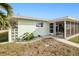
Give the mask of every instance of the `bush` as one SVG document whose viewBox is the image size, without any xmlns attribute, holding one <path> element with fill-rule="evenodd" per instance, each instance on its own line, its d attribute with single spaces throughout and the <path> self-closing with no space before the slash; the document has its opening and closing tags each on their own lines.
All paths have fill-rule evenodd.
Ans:
<svg viewBox="0 0 79 59">
<path fill-rule="evenodd" d="M 34 37 L 33 33 L 29 33 L 27 32 L 23 34 L 23 39 L 26 40 L 30 40 L 34 38 Z"/>
<path fill-rule="evenodd" d="M 2 32 L 4 33 L 0 33 L 0 42 L 4 42 L 8 41 L 8 32 Z"/>
</svg>

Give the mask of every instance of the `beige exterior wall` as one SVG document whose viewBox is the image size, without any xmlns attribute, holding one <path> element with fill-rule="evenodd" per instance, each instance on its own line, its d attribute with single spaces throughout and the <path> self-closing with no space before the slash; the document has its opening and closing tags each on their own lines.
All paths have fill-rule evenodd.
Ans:
<svg viewBox="0 0 79 59">
<path fill-rule="evenodd" d="M 21 20 L 23 19 L 20 20 L 19 18 L 18 23 L 18 37 L 21 37 L 25 32 L 29 32 L 34 34 L 34 36 L 38 36 L 39 35 L 43 36 L 49 34 L 49 23 L 48 22 L 40 21 L 27 20 Z M 36 27 L 36 24 L 40 22 L 43 22 L 43 27 Z"/>
</svg>

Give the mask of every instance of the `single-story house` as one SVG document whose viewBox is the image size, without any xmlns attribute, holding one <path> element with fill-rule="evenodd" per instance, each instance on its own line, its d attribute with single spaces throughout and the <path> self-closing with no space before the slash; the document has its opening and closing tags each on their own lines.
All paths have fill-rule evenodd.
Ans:
<svg viewBox="0 0 79 59">
<path fill-rule="evenodd" d="M 75 36 L 79 35 L 79 20 L 68 16 L 63 17 L 54 19 L 52 20 L 44 19 L 40 19 L 31 17 L 19 16 L 13 16 L 12 19 L 16 21 L 16 27 L 14 28 L 9 28 L 9 34 L 8 32 L 9 36 L 8 34 L 9 38 L 9 42 L 13 42 L 15 40 L 19 38 L 21 38 L 21 37 L 24 33 L 29 32 L 34 34 L 34 36 L 36 36 L 41 35 L 39 36 L 51 35 L 55 37 L 66 39 L 68 39 Z"/>
</svg>

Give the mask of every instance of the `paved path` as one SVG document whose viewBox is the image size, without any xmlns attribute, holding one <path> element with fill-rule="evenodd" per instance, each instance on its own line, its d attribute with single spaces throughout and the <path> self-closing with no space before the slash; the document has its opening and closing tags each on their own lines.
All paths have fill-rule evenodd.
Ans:
<svg viewBox="0 0 79 59">
<path fill-rule="evenodd" d="M 67 40 L 54 37 L 50 37 L 60 42 L 70 45 L 74 47 L 75 47 L 79 48 L 79 44 L 77 43 L 72 42 Z"/>
</svg>

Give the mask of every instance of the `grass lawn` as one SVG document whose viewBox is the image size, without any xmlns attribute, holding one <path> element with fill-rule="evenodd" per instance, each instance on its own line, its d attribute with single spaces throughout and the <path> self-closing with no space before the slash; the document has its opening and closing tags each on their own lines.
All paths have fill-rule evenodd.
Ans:
<svg viewBox="0 0 79 59">
<path fill-rule="evenodd" d="M 76 42 L 74 43 L 79 43 L 79 36 L 76 37 L 72 38 L 68 41 Z"/>
<path fill-rule="evenodd" d="M 15 43 L 1 44 L 0 45 L 0 55 L 8 55 L 12 56 L 16 55 L 14 56 L 19 55 L 17 56 L 21 55 L 19 56 L 26 56 L 24 55 L 28 56 L 26 55 L 33 56 L 31 55 L 35 56 L 39 56 L 37 55 L 41 56 L 39 55 L 44 56 L 62 56 L 60 55 L 67 56 L 71 56 L 72 55 L 79 56 L 79 49 L 66 44 L 61 43 L 53 39 L 45 39 L 35 42 L 27 44 Z"/>
</svg>

